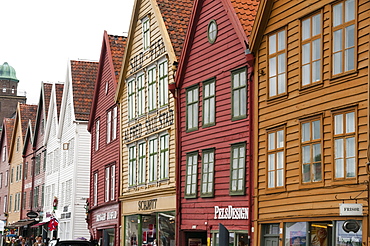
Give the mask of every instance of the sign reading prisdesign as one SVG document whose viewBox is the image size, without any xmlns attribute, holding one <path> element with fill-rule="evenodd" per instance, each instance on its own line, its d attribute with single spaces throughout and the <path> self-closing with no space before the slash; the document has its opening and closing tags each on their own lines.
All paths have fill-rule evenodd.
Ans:
<svg viewBox="0 0 370 246">
<path fill-rule="evenodd" d="M 218 206 L 214 206 L 214 219 L 248 219 L 248 214 L 249 208 L 234 208 L 230 205 L 226 208 L 221 208 Z"/>
</svg>

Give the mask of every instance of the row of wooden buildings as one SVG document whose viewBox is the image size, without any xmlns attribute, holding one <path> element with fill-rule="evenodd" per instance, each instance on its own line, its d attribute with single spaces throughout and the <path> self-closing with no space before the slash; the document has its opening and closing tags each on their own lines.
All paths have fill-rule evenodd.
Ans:
<svg viewBox="0 0 370 246">
<path fill-rule="evenodd" d="M 20 104 L 15 119 L 4 119 L 2 148 L 9 145 L 7 158 L 0 159 L 9 164 L 8 201 L 4 208 L 9 228 L 16 227 L 27 233 L 27 225 L 38 230 L 46 229 L 48 218 L 55 217 L 60 221 L 56 236 L 64 239 L 82 236 L 97 240 L 103 245 L 188 245 L 225 245 L 298 246 L 367 245 L 369 234 L 369 153 L 369 21 L 370 2 L 363 0 L 302 0 L 292 1 L 270 0 L 135 0 L 128 37 L 104 35 L 99 63 L 71 61 L 66 83 L 42 86 L 39 106 L 35 107 Z M 22 122 L 25 109 L 34 110 L 35 118 Z M 29 211 L 37 212 L 40 219 L 38 223 L 27 218 Z"/>
</svg>

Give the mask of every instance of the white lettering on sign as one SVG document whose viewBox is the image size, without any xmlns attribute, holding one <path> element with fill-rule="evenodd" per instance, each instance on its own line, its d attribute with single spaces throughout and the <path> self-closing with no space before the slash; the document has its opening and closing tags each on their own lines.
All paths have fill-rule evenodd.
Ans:
<svg viewBox="0 0 370 246">
<path fill-rule="evenodd" d="M 102 221 L 116 219 L 117 217 L 117 211 L 113 211 L 111 212 L 110 212 L 99 214 L 96 216 L 96 221 Z"/>
<path fill-rule="evenodd" d="M 248 219 L 248 214 L 249 208 L 234 208 L 230 205 L 226 208 L 220 208 L 219 206 L 215 206 L 214 209 L 214 219 Z"/>
<path fill-rule="evenodd" d="M 356 204 L 358 203 L 352 204 L 347 204 L 341 203 L 340 205 L 339 203 L 340 211 L 340 216 L 362 216 L 363 214 L 363 208 L 362 204 Z"/>
<path fill-rule="evenodd" d="M 26 184 L 25 184 L 24 188 L 27 189 L 32 187 L 32 183 L 31 182 Z"/>
</svg>

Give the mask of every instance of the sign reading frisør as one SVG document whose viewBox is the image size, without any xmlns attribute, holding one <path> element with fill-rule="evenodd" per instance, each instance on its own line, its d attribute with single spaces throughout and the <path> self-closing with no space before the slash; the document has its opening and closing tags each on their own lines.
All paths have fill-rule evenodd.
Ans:
<svg viewBox="0 0 370 246">
<path fill-rule="evenodd" d="M 363 214 L 363 208 L 362 204 L 352 203 L 354 204 L 349 204 L 341 203 L 340 205 L 339 203 L 340 215 L 341 216 L 362 216 Z"/>
</svg>

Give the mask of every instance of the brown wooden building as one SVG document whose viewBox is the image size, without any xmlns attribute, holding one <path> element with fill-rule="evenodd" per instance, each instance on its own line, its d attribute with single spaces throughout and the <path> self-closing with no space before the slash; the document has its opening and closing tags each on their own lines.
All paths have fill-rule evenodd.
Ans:
<svg viewBox="0 0 370 246">
<path fill-rule="evenodd" d="M 369 233 L 368 212 L 368 175 L 367 168 L 369 93 L 369 27 L 370 1 L 362 0 L 328 1 L 278 1 L 262 0 L 257 14 L 250 41 L 251 49 L 256 58 L 255 75 L 255 147 L 254 151 L 255 181 L 254 197 L 256 245 L 303 245 L 307 246 L 354 245 L 366 244 Z"/>
</svg>

